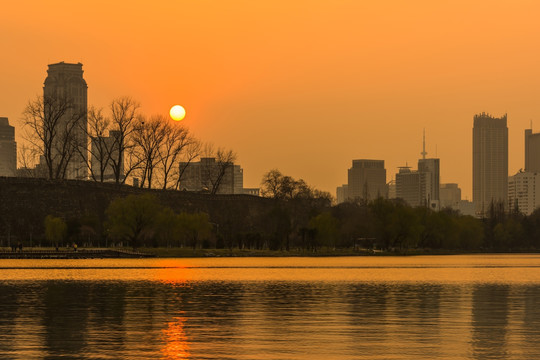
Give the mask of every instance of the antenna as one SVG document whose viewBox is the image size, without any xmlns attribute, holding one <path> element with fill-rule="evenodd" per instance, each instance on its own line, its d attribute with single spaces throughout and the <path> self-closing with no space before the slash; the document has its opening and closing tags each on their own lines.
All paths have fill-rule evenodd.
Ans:
<svg viewBox="0 0 540 360">
<path fill-rule="evenodd" d="M 427 154 L 427 152 L 425 150 L 425 127 L 423 130 L 423 151 L 421 153 L 423 159 L 425 159 Z"/>
</svg>

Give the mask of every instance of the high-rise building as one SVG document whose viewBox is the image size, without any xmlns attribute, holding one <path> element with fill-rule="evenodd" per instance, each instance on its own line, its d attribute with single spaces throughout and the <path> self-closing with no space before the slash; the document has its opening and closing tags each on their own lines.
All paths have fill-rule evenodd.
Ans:
<svg viewBox="0 0 540 360">
<path fill-rule="evenodd" d="M 374 200 L 380 197 L 387 198 L 386 174 L 386 170 L 384 167 L 384 160 L 374 160 L 360 159 L 352 161 L 352 166 L 348 171 L 348 183 L 347 196 L 349 200 L 362 199 L 367 201 Z"/>
<path fill-rule="evenodd" d="M 15 139 L 15 128 L 9 125 L 8 117 L 0 117 L 0 176 L 5 176 L 12 177 L 16 176 L 17 156 L 17 151 Z"/>
<path fill-rule="evenodd" d="M 491 116 L 485 113 L 474 115 L 473 138 L 473 200 L 477 215 L 483 215 L 488 212 L 491 204 L 500 203 L 507 205 L 508 171 L 508 138 L 507 115 L 497 118 Z"/>
<path fill-rule="evenodd" d="M 349 198 L 348 195 L 348 186 L 347 184 L 343 184 L 343 185 L 336 188 L 336 195 L 337 203 L 339 204 L 345 202 Z"/>
<path fill-rule="evenodd" d="M 474 203 L 468 200 L 461 200 L 461 190 L 457 183 L 448 183 L 446 184 L 441 184 L 440 189 L 440 209 L 449 208 L 460 212 L 461 215 L 474 216 L 475 214 L 475 210 Z"/>
<path fill-rule="evenodd" d="M 540 206 L 540 173 L 532 172 L 525 172 L 521 171 L 516 174 L 508 178 L 508 205 L 509 209 L 517 208 L 520 212 L 526 215 L 529 215 Z"/>
<path fill-rule="evenodd" d="M 457 183 L 449 183 L 445 184 L 441 184 L 439 193 L 440 197 L 440 208 L 452 208 L 457 209 L 458 206 L 461 200 L 461 189 L 459 188 Z"/>
<path fill-rule="evenodd" d="M 424 173 L 426 174 L 425 185 L 425 192 L 421 195 L 423 203 L 428 204 L 434 209 L 438 209 L 439 207 L 440 193 L 439 195 L 440 185 L 440 159 L 436 158 L 425 158 L 418 160 L 418 172 Z"/>
<path fill-rule="evenodd" d="M 243 169 L 239 166 L 241 165 L 233 165 L 232 170 L 233 184 L 232 191 L 233 189 L 233 194 L 244 194 L 243 187 Z"/>
<path fill-rule="evenodd" d="M 476 215 L 474 203 L 468 200 L 461 200 L 458 205 L 457 210 L 462 214 L 460 215 L 470 216 L 474 216 Z"/>
<path fill-rule="evenodd" d="M 540 172 L 540 133 L 532 133 L 532 129 L 526 129 L 525 132 L 525 168 L 524 168 L 526 172 Z"/>
<path fill-rule="evenodd" d="M 66 135 L 66 128 L 68 124 L 76 119 L 76 125 L 70 133 L 73 144 L 86 148 L 88 140 L 86 132 L 87 126 L 87 84 L 83 77 L 82 63 L 72 64 L 62 62 L 48 65 L 48 75 L 44 82 L 43 93 L 45 99 L 50 98 L 59 99 L 68 103 L 69 107 L 65 114 L 61 118 L 57 126 L 58 131 L 57 134 L 59 140 Z M 87 161 L 88 157 L 87 150 L 81 152 L 73 151 L 73 155 L 67 164 L 65 177 L 69 179 L 86 179 L 88 175 Z M 53 151 L 53 157 L 59 157 L 60 148 L 64 148 L 63 144 L 57 143 L 52 146 L 58 149 Z M 47 116 L 47 110 L 44 115 Z"/>
<path fill-rule="evenodd" d="M 222 176 L 221 180 L 219 180 L 222 165 L 217 162 L 215 158 L 202 158 L 197 162 L 192 162 L 188 164 L 184 163 L 180 163 L 180 168 L 185 168 L 180 181 L 180 189 L 190 191 L 211 191 L 214 185 L 219 181 L 219 185 L 216 194 L 243 194 L 243 169 L 238 165 L 227 166 Z"/>
<path fill-rule="evenodd" d="M 395 183 L 396 185 L 396 197 L 403 200 L 412 207 L 423 206 L 427 206 L 428 204 L 426 198 L 427 188 L 428 188 L 427 184 L 429 181 L 429 173 L 412 170 L 409 166 L 404 166 L 399 168 L 399 171 L 396 175 Z"/>
</svg>

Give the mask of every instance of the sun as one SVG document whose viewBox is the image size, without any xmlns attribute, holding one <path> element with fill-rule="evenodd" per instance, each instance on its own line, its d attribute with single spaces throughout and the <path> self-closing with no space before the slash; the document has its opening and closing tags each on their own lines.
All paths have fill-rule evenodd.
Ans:
<svg viewBox="0 0 540 360">
<path fill-rule="evenodd" d="M 170 110 L 170 116 L 173 120 L 178 121 L 179 121 L 183 120 L 186 114 L 185 110 L 182 106 L 178 105 L 174 105 Z"/>
</svg>

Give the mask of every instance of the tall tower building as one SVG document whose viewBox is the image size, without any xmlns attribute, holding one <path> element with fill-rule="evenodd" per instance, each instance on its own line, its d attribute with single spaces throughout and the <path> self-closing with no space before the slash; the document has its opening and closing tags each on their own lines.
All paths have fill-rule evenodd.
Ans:
<svg viewBox="0 0 540 360">
<path fill-rule="evenodd" d="M 421 194 L 422 204 L 428 204 L 433 209 L 438 209 L 440 204 L 439 205 L 440 171 L 440 159 L 436 158 L 426 158 L 427 153 L 425 149 L 425 131 L 424 129 L 423 138 L 423 151 L 421 152 L 422 158 L 418 160 L 418 172 L 425 173 L 425 186 L 424 193 Z"/>
<path fill-rule="evenodd" d="M 53 98 L 66 99 L 71 105 L 69 109 L 64 115 L 58 127 L 60 130 L 65 129 L 67 124 L 75 118 L 77 122 L 77 126 L 75 126 L 72 139 L 79 145 L 86 147 L 88 142 L 86 133 L 87 125 L 87 84 L 83 77 L 82 63 L 73 64 L 61 62 L 48 65 L 48 75 L 44 82 L 43 93 L 45 98 L 49 97 Z M 82 156 L 78 153 L 74 153 L 67 165 L 66 178 L 71 179 L 86 179 L 88 175 L 87 161 L 88 157 L 87 151 L 83 151 Z"/>
<path fill-rule="evenodd" d="M 525 172 L 540 172 L 540 133 L 532 133 L 532 129 L 525 129 Z"/>
<path fill-rule="evenodd" d="M 16 170 L 17 152 L 15 138 L 15 128 L 9 125 L 8 118 L 6 117 L 0 117 L 0 176 L 5 176 L 12 177 L 16 176 Z"/>
<path fill-rule="evenodd" d="M 386 170 L 384 166 L 384 160 L 372 160 L 360 159 L 352 161 L 352 168 L 348 169 L 348 181 L 347 196 L 351 199 L 362 199 L 368 201 L 374 200 L 380 197 L 387 198 L 386 174 Z"/>
<path fill-rule="evenodd" d="M 476 214 L 481 215 L 486 214 L 489 210 L 492 203 L 502 203 L 507 206 L 508 172 L 508 138 L 507 115 L 497 118 L 485 113 L 474 115 L 473 136 L 473 201 L 475 205 Z"/>
</svg>

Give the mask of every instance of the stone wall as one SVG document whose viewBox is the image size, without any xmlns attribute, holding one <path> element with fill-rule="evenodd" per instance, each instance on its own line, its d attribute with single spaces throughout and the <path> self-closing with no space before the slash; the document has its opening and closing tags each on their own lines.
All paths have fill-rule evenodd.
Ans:
<svg viewBox="0 0 540 360">
<path fill-rule="evenodd" d="M 67 222 L 71 219 L 90 219 L 95 223 L 102 223 L 106 218 L 105 211 L 112 200 L 132 194 L 153 193 L 161 204 L 169 207 L 178 212 L 207 212 L 210 216 L 210 220 L 224 231 L 231 227 L 238 231 L 240 226 L 247 231 L 258 226 L 273 204 L 272 200 L 249 195 L 214 195 L 168 190 L 154 190 L 135 188 L 130 186 L 71 180 L 50 180 L 30 178 L 16 178 L 0 177 L 0 242 L 4 243 L 7 238 L 43 238 L 43 223 L 46 216 L 51 215 L 64 218 Z"/>
</svg>

